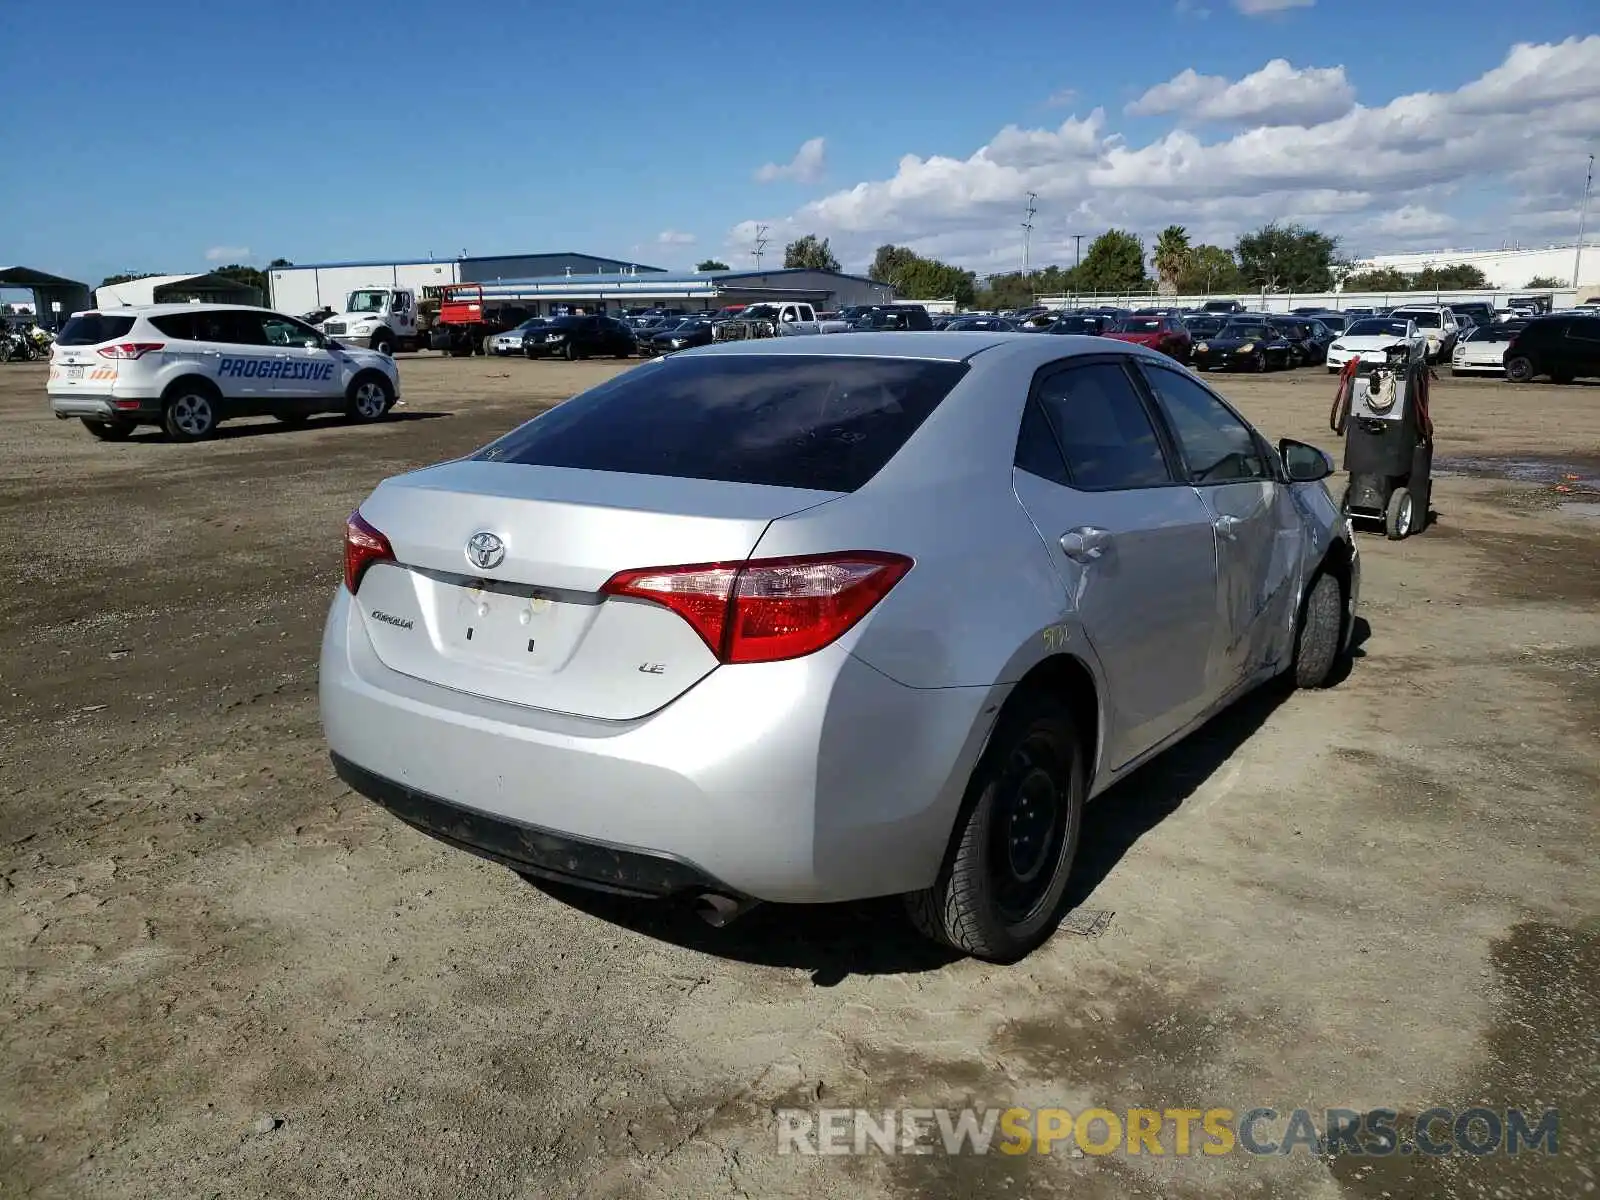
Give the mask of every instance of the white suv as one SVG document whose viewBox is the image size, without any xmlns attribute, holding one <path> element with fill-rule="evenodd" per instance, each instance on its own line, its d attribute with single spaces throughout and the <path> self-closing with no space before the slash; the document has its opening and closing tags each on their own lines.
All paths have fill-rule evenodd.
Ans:
<svg viewBox="0 0 1600 1200">
<path fill-rule="evenodd" d="M 145 306 L 74 314 L 53 347 L 47 390 L 56 417 L 80 419 L 93 435 L 104 440 L 121 440 L 140 424 L 159 424 L 176 440 L 190 441 L 208 437 L 222 419 L 269 414 L 291 424 L 319 412 L 340 412 L 357 421 L 380 420 L 400 398 L 398 367 L 386 354 L 340 346 L 302 321 L 260 308 L 192 303 Z"/>
</svg>

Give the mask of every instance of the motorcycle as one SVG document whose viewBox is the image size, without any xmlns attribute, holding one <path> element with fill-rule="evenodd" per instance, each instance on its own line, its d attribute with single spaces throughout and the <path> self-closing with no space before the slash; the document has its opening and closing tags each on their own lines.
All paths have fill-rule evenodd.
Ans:
<svg viewBox="0 0 1600 1200">
<path fill-rule="evenodd" d="M 0 362 L 23 361 L 31 362 L 39 357 L 39 349 L 34 340 L 25 333 L 7 327 L 0 330 Z"/>
</svg>

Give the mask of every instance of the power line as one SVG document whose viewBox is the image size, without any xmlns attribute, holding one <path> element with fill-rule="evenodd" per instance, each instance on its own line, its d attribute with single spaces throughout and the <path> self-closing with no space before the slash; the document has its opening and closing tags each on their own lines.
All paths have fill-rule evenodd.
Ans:
<svg viewBox="0 0 1600 1200">
<path fill-rule="evenodd" d="M 760 224 L 755 231 L 753 254 L 755 265 L 759 271 L 766 246 L 769 240 L 768 236 L 769 226 L 765 224 Z"/>
</svg>

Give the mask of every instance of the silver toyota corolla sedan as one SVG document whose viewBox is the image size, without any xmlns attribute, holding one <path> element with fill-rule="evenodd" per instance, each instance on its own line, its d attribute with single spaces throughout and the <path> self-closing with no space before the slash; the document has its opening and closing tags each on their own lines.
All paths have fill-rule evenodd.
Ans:
<svg viewBox="0 0 1600 1200">
<path fill-rule="evenodd" d="M 328 617 L 319 666 L 322 714 L 337 773 L 354 788 L 425 832 L 526 874 L 635 895 L 695 897 L 724 917 L 756 901 L 821 902 L 903 893 L 918 927 L 965 952 L 1002 962 L 1023 956 L 1054 930 L 1077 847 L 1083 803 L 1246 691 L 1281 674 L 1304 686 L 1324 685 L 1350 638 L 1360 578 L 1355 544 L 1323 482 L 1332 460 L 1304 442 L 1270 444 L 1205 383 L 1158 352 L 1089 337 L 964 332 L 758 340 L 692 350 L 639 366 L 539 416 L 469 456 L 382 482 L 348 520 L 344 578 Z"/>
</svg>

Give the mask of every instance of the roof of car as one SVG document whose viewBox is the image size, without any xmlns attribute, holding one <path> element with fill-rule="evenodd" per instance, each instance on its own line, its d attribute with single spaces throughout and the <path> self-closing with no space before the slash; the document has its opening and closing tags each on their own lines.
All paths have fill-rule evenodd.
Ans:
<svg viewBox="0 0 1600 1200">
<path fill-rule="evenodd" d="M 1167 356 L 1131 343 L 1116 342 L 1090 335 L 1047 335 L 998 331 L 908 331 L 875 333 L 871 332 L 753 339 L 719 343 L 682 352 L 691 355 L 720 354 L 738 355 L 743 354 L 783 356 L 819 355 L 918 359 L 944 361 L 965 361 L 982 353 L 1035 359 L 1041 364 L 1077 353 L 1139 353 L 1160 361 L 1170 361 Z"/>
</svg>

